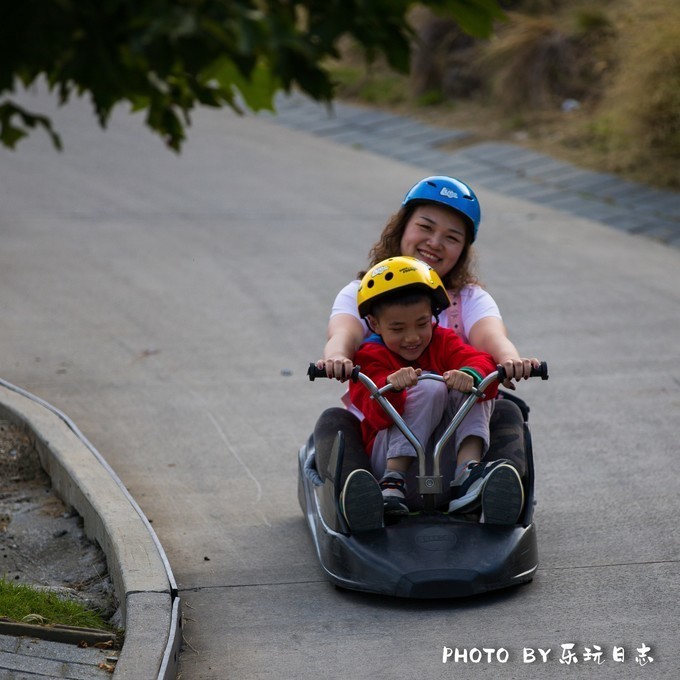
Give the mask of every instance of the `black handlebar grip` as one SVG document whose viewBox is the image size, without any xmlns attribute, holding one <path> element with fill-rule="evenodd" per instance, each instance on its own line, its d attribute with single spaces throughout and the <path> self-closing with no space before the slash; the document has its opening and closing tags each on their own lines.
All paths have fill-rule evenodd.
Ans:
<svg viewBox="0 0 680 680">
<path fill-rule="evenodd" d="M 318 368 L 315 363 L 310 363 L 308 370 L 308 376 L 310 381 L 313 381 L 317 378 L 325 378 L 329 376 L 327 376 L 325 368 Z M 357 381 L 360 370 L 360 366 L 355 366 L 352 371 L 349 377 L 353 382 Z"/>
<path fill-rule="evenodd" d="M 530 373 L 530 377 L 539 377 L 543 380 L 547 380 L 549 379 L 547 362 L 543 361 L 537 369 L 533 365 Z M 498 376 L 498 381 L 502 382 L 507 378 L 504 366 L 497 366 Z"/>
<path fill-rule="evenodd" d="M 539 368 L 532 367 L 531 377 L 539 377 L 543 380 L 549 380 L 548 367 L 547 362 L 541 361 Z"/>
<path fill-rule="evenodd" d="M 318 377 L 327 377 L 326 373 L 325 368 L 318 368 L 315 363 L 310 363 L 307 373 L 310 381 L 314 381 Z"/>
</svg>

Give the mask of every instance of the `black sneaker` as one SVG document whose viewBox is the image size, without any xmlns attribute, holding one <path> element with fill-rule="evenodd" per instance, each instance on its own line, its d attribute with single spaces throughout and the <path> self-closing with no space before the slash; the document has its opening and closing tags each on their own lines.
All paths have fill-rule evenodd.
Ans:
<svg viewBox="0 0 680 680">
<path fill-rule="evenodd" d="M 405 499 L 405 481 L 400 475 L 387 473 L 380 481 L 379 485 L 381 490 L 384 506 L 384 513 L 386 517 L 396 517 L 407 516 L 409 513 L 409 509 Z"/>
<path fill-rule="evenodd" d="M 505 459 L 489 462 L 470 462 L 466 467 L 451 484 L 452 499 L 449 505 L 449 513 L 467 513 L 477 511 L 481 508 L 483 490 L 488 480 L 496 473 L 495 471 L 503 466 L 511 467 Z M 493 495 L 497 497 L 498 493 Z"/>
<path fill-rule="evenodd" d="M 359 469 L 351 472 L 346 481 L 340 496 L 340 507 L 343 514 L 351 531 L 358 532 L 383 528 L 383 499 L 380 487 L 377 481 L 367 470 Z"/>
<path fill-rule="evenodd" d="M 495 467 L 489 474 L 482 490 L 481 501 L 482 512 L 480 522 L 489 524 L 504 525 L 516 525 L 524 505 L 524 491 L 520 476 L 516 469 L 506 461 Z"/>
</svg>

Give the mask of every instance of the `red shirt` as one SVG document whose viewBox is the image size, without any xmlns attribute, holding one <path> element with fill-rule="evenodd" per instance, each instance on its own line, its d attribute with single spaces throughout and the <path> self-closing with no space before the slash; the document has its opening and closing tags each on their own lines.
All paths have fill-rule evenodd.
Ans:
<svg viewBox="0 0 680 680">
<path fill-rule="evenodd" d="M 480 351 L 465 343 L 451 330 L 436 326 L 433 330 L 432 340 L 421 356 L 416 361 L 410 362 L 388 349 L 377 334 L 370 336 L 360 347 L 355 356 L 354 363 L 380 388 L 387 384 L 387 377 L 400 368 L 408 366 L 440 374 L 450 370 L 458 370 L 464 367 L 472 368 L 483 377 L 496 370 L 496 364 L 490 354 Z M 376 400 L 370 398 L 370 392 L 360 383 L 350 382 L 349 393 L 352 403 L 363 413 L 362 430 L 363 439 L 366 450 L 370 454 L 378 431 L 391 427 L 394 423 Z M 386 392 L 385 396 L 401 415 L 404 411 L 408 390 Z M 485 392 L 485 400 L 495 398 L 498 388 L 498 383 L 493 383 Z"/>
</svg>

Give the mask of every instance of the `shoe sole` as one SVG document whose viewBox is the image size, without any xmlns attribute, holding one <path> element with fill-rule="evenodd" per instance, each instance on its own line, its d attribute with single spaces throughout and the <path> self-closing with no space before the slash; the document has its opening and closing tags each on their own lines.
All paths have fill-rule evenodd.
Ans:
<svg viewBox="0 0 680 680">
<path fill-rule="evenodd" d="M 514 525 L 519 518 L 524 504 L 524 491 L 519 474 L 513 466 L 504 464 L 497 467 L 488 476 L 482 492 L 481 499 L 482 513 L 480 521 L 487 524 L 506 525 Z"/>
<path fill-rule="evenodd" d="M 355 470 L 349 476 L 345 484 L 341 501 L 341 505 L 344 516 L 351 531 L 356 532 L 366 531 L 383 528 L 383 497 L 378 483 L 370 473 L 364 470 Z"/>
</svg>

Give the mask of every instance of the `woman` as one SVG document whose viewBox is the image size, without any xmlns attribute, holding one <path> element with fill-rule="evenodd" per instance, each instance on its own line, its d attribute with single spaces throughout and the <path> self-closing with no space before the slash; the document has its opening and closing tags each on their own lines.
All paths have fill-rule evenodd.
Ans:
<svg viewBox="0 0 680 680">
<path fill-rule="evenodd" d="M 472 244 L 476 239 L 481 213 L 478 201 L 472 190 L 462 181 L 447 176 L 433 176 L 421 180 L 407 193 L 400 209 L 387 223 L 379 240 L 370 252 L 370 267 L 389 257 L 404 255 L 418 258 L 430 265 L 439 274 L 452 300 L 450 308 L 439 316 L 439 324 L 452 329 L 466 342 L 492 355 L 497 363 L 504 367 L 509 378 L 519 379 L 528 378 L 533 360 L 521 358 L 515 346 L 509 339 L 497 306 L 492 297 L 478 285 L 478 280 L 471 270 Z M 359 278 L 342 289 L 335 300 L 328 327 L 328 338 L 319 367 L 324 366 L 329 377 L 345 380 L 352 372 L 354 354 L 368 333 L 368 328 L 358 313 L 356 298 L 359 282 L 364 273 L 360 271 Z M 504 386 L 514 388 L 508 379 Z"/>
<path fill-rule="evenodd" d="M 463 341 L 492 355 L 496 363 L 503 366 L 508 377 L 504 385 L 514 390 L 511 381 L 529 377 L 532 364 L 539 365 L 538 359 L 523 358 L 508 337 L 498 308 L 492 297 L 482 289 L 472 270 L 472 245 L 477 236 L 481 213 L 478 200 L 471 188 L 458 179 L 445 176 L 431 176 L 415 184 L 406 195 L 400 209 L 388 222 L 370 253 L 370 267 L 388 258 L 402 255 L 415 257 L 430 265 L 442 280 L 453 303 L 438 316 L 438 324 L 456 332 Z M 317 367 L 324 368 L 328 377 L 344 381 L 350 376 L 356 351 L 370 331 L 358 312 L 357 293 L 363 272 L 357 278 L 342 289 L 335 300 L 328 326 L 328 339 Z M 329 408 L 318 419 L 314 433 L 317 468 L 321 476 L 335 478 L 336 471 L 330 469 L 331 449 L 338 429 L 344 433 L 344 456 L 340 485 L 354 469 L 370 469 L 369 461 L 363 449 L 359 421 L 364 417 L 350 404 L 346 394 L 343 400 L 349 409 Z M 491 421 L 492 453 L 486 460 L 510 459 L 522 476 L 525 471 L 523 419 L 519 407 L 507 399 L 495 408 Z"/>
</svg>

